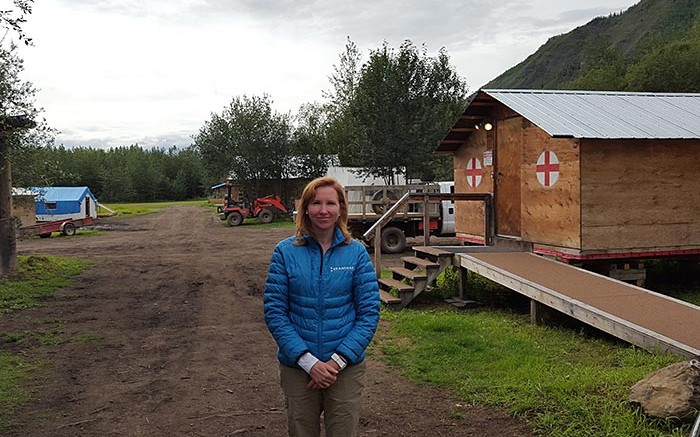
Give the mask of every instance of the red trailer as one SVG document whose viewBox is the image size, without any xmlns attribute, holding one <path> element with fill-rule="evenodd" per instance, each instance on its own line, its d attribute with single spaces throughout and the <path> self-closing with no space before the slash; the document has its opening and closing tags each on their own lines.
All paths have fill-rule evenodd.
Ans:
<svg viewBox="0 0 700 437">
<path fill-rule="evenodd" d="M 94 219 L 91 217 L 87 217 L 80 219 L 64 219 L 55 221 L 38 223 L 34 225 L 19 228 L 20 235 L 27 236 L 37 235 L 42 238 L 49 238 L 53 232 L 60 232 L 66 236 L 70 236 L 75 235 L 77 229 L 83 226 L 88 226 L 94 224 Z"/>
</svg>

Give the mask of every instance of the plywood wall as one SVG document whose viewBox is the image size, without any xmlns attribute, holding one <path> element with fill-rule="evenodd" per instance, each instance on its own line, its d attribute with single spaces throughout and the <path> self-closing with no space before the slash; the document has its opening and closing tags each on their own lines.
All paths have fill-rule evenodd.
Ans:
<svg viewBox="0 0 700 437">
<path fill-rule="evenodd" d="M 496 161 L 497 175 L 495 187 L 495 206 L 496 212 L 495 216 L 496 234 L 516 238 L 521 237 L 521 208 L 522 198 L 521 194 L 522 184 L 521 180 L 523 160 L 523 131 L 522 127 L 523 117 L 517 116 L 498 121 L 496 132 Z"/>
<path fill-rule="evenodd" d="M 700 245 L 700 140 L 618 140 L 614 141 L 596 140 L 584 140 L 582 144 L 581 174 L 582 178 L 582 237 L 584 250 L 599 251 L 611 251 L 680 249 Z"/>
<path fill-rule="evenodd" d="M 12 216 L 18 220 L 22 226 L 28 226 L 36 224 L 35 200 L 33 195 L 28 196 L 13 196 L 12 200 L 13 204 Z"/>
<path fill-rule="evenodd" d="M 581 244 L 580 189 L 580 153 L 579 140 L 551 138 L 546 132 L 523 118 L 523 143 L 522 188 L 521 237 L 523 241 L 568 248 L 579 249 Z M 545 149 L 555 153 L 559 161 L 559 176 L 557 182 L 548 188 L 544 186 L 537 180 L 537 160 Z"/>
<path fill-rule="evenodd" d="M 462 193 L 493 193 L 493 166 L 484 166 L 484 153 L 488 151 L 493 152 L 493 141 L 487 131 L 481 129 L 472 133 L 466 143 L 455 152 L 454 159 L 454 170 L 455 192 Z M 485 234 L 484 224 L 485 220 L 484 205 L 480 202 L 474 202 L 458 201 L 455 206 L 456 221 L 455 228 L 458 236 L 467 237 L 478 237 L 483 238 Z M 482 175 L 480 184 L 476 187 L 470 186 L 467 180 L 467 172 L 468 162 L 473 158 L 478 158 L 482 166 Z"/>
<path fill-rule="evenodd" d="M 494 193 L 493 173 L 500 170 L 495 145 L 498 132 L 509 137 L 509 146 L 521 149 L 515 156 L 521 161 L 519 169 L 520 189 L 507 191 L 521 199 L 500 199 L 496 202 L 495 219 L 502 224 L 508 219 L 519 220 L 521 241 L 576 249 L 580 248 L 580 188 L 579 145 L 576 139 L 554 139 L 524 118 L 505 108 L 496 108 L 495 113 L 497 127 L 491 131 L 478 130 L 473 133 L 465 144 L 454 155 L 456 192 L 479 193 Z M 484 236 L 484 216 L 483 205 L 476 203 L 459 202 L 456 209 L 456 231 L 459 236 Z M 560 162 L 559 180 L 552 187 L 544 187 L 538 182 L 536 174 L 537 159 L 544 150 L 554 151 Z M 468 161 L 473 158 L 479 158 L 482 164 L 482 183 L 475 188 L 468 184 L 466 175 Z M 493 153 L 493 166 L 484 166 L 484 154 Z M 519 207 L 518 215 L 509 210 L 504 205 Z M 517 224 L 509 228 L 517 229 Z"/>
</svg>

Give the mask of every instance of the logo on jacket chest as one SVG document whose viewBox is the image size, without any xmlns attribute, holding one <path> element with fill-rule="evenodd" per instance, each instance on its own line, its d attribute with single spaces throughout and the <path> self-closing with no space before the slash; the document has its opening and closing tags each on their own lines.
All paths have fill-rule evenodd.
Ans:
<svg viewBox="0 0 700 437">
<path fill-rule="evenodd" d="M 331 272 L 344 271 L 353 271 L 355 268 L 355 266 L 331 266 L 330 269 Z"/>
</svg>

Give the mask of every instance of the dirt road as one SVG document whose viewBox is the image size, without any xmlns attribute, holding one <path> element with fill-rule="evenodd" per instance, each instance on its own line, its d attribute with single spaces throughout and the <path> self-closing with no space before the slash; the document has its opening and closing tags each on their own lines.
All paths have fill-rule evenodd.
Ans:
<svg viewBox="0 0 700 437">
<path fill-rule="evenodd" d="M 14 436 L 286 436 L 283 399 L 278 384 L 275 345 L 264 324 L 262 310 L 262 290 L 270 254 L 275 243 L 292 232 L 288 229 L 267 229 L 260 227 L 227 228 L 205 208 L 175 206 L 160 213 L 111 222 L 111 229 L 103 235 L 86 238 L 68 237 L 20 241 L 18 247 L 21 254 L 49 254 L 94 259 L 94 266 L 75 278 L 74 283 L 44 302 L 43 306 L 0 317 L 0 332 L 36 331 L 44 325 L 55 327 L 62 344 L 41 345 L 38 341 L 18 344 L 0 342 L 0 350 L 22 354 L 32 361 L 44 361 L 42 374 L 28 385 L 34 399 L 16 415 L 17 426 L 7 433 Z M 362 421 L 362 436 L 531 436 L 526 425 L 497 410 L 456 405 L 461 402 L 446 390 L 430 387 L 418 387 L 400 377 L 400 369 L 389 369 L 376 359 L 369 359 L 369 386 L 365 394 Z"/>
</svg>

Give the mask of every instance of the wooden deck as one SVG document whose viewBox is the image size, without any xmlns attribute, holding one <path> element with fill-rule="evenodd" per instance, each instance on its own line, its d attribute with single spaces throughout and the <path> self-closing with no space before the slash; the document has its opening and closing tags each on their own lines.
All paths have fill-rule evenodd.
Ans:
<svg viewBox="0 0 700 437">
<path fill-rule="evenodd" d="M 456 256 L 455 263 L 524 295 L 535 301 L 561 312 L 610 334 L 647 350 L 669 352 L 691 358 L 700 357 L 700 307 L 651 291 L 527 252 L 506 252 L 496 253 L 489 251 L 472 253 L 466 248 L 453 248 Z"/>
</svg>

